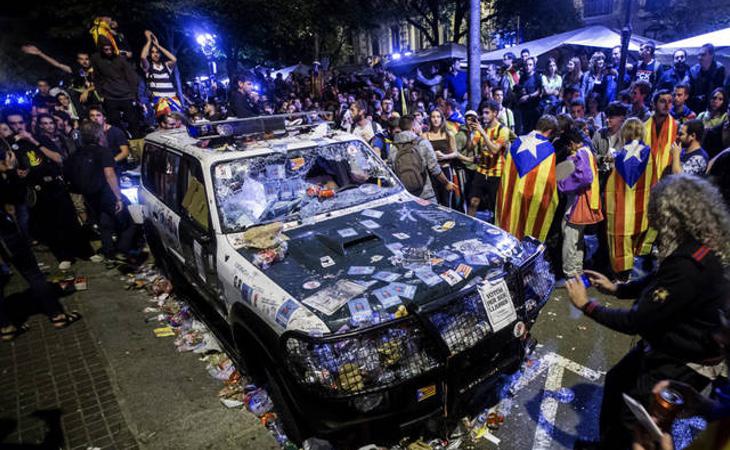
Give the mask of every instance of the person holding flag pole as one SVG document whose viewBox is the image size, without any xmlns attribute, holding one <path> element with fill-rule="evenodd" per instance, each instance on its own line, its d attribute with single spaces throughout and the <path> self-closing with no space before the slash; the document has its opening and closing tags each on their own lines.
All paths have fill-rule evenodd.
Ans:
<svg viewBox="0 0 730 450">
<path fill-rule="evenodd" d="M 558 128 L 557 119 L 551 115 L 544 115 L 538 120 L 535 130 L 516 139 L 505 156 L 505 161 L 497 196 L 496 215 L 496 224 L 520 239 L 529 235 L 544 242 L 548 234 L 558 203 L 557 181 L 555 172 L 556 162 L 556 153 L 550 139 Z"/>
</svg>

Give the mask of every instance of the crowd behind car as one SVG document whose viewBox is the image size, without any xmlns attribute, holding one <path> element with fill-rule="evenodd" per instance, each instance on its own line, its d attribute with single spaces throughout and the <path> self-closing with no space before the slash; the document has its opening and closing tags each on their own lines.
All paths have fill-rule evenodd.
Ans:
<svg viewBox="0 0 730 450">
<path fill-rule="evenodd" d="M 710 42 L 702 47 L 694 64 L 683 49 L 675 51 L 671 67 L 657 62 L 653 43 L 642 44 L 638 60 L 628 64 L 619 84 L 621 48 L 565 56 L 531 56 L 527 48 L 518 56 L 506 50 L 500 67 L 491 63 L 483 71 L 480 105 L 474 110 L 468 108 L 467 76 L 456 61 L 428 64 L 400 73 L 377 63 L 360 71 L 346 72 L 314 62 L 307 73 L 276 74 L 258 69 L 232 75 L 228 88 L 214 81 L 204 92 L 176 82 L 176 57 L 148 30 L 138 60 L 112 17 L 98 17 L 92 30 L 94 52 L 79 51 L 73 64 L 62 63 L 32 44 L 23 46 L 22 52 L 46 61 L 62 75 L 52 87 L 53 75 L 37 81 L 30 111 L 11 107 L 3 108 L 0 125 L 0 199 L 4 207 L 3 241 L 13 241 L 17 251 L 2 256 L 27 278 L 55 326 L 64 327 L 81 317 L 76 312 L 65 313 L 47 290 L 29 247 L 39 241 L 46 244 L 64 271 L 78 259 L 135 264 L 142 260 L 141 240 L 119 185 L 124 171 L 134 166 L 140 141 L 149 131 L 178 128 L 199 121 L 323 110 L 333 112 L 337 127 L 364 139 L 393 170 L 412 194 L 496 224 L 520 237 L 531 233 L 547 243 L 556 273 L 564 280 L 574 304 L 595 320 L 618 331 L 642 336 L 641 349 L 647 355 L 665 321 L 646 322 L 652 314 L 666 318 L 658 307 L 672 302 L 674 291 L 654 279 L 643 295 L 638 278 L 644 272 L 673 270 L 670 256 L 681 251 L 714 270 L 709 278 L 696 277 L 676 288 L 685 302 L 675 301 L 680 309 L 708 283 L 719 297 L 727 262 L 727 210 L 730 200 L 730 81 Z M 650 394 L 625 368 L 640 366 L 655 379 L 672 377 L 699 389 L 719 379 L 699 369 L 691 372 L 649 367 L 632 352 L 619 370 L 609 372 L 601 422 L 601 442 L 619 442 L 617 449 L 631 440 L 622 424 L 624 408 L 614 398 L 629 386 L 641 397 Z M 608 309 L 588 300 L 575 281 L 585 272 L 596 286 L 611 294 L 639 298 L 633 310 Z M 690 331 L 680 338 L 682 350 L 697 348 L 693 344 L 715 332 L 724 312 L 701 321 L 686 320 Z M 717 366 L 718 352 L 708 354 L 672 355 L 674 366 Z M 546 151 L 552 168 L 543 183 L 555 191 L 538 195 L 530 176 L 542 166 L 541 151 Z M 526 174 L 517 168 L 523 148 L 538 158 Z M 21 331 L 0 314 L 4 339 L 11 340 Z M 526 210 L 516 226 L 509 217 L 517 208 Z M 727 311 L 726 298 L 716 298 L 710 306 Z M 593 237 L 598 247 L 586 251 L 586 235 Z M 95 254 L 89 240 L 100 238 L 101 250 Z M 693 195 L 680 195 L 676 187 L 693 190 Z M 697 205 L 713 211 L 705 217 Z M 657 185 L 661 194 L 649 193 Z"/>
</svg>

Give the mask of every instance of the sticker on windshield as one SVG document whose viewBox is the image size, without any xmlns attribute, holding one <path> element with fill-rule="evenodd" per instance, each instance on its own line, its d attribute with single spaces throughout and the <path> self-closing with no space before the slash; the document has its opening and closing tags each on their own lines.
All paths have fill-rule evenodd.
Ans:
<svg viewBox="0 0 730 450">
<path fill-rule="evenodd" d="M 320 258 L 321 265 L 323 268 L 327 268 L 332 266 L 335 265 L 335 261 L 329 256 L 324 256 Z"/>
<path fill-rule="evenodd" d="M 496 283 L 484 282 L 477 288 L 488 316 L 488 320 L 492 328 L 495 333 L 506 327 L 517 319 L 516 312 L 513 305 L 508 287 L 504 279 Z"/>
<path fill-rule="evenodd" d="M 382 304 L 384 308 L 389 308 L 401 304 L 401 299 L 398 295 L 396 291 L 389 286 L 373 290 L 372 293 L 378 300 Z"/>
<path fill-rule="evenodd" d="M 400 274 L 386 271 L 380 271 L 373 276 L 375 279 L 386 282 L 392 282 L 396 280 L 401 276 Z"/>
<path fill-rule="evenodd" d="M 369 302 L 364 298 L 356 298 L 348 301 L 348 308 L 350 312 L 352 319 L 356 322 L 363 322 L 369 320 L 372 314 L 372 311 Z"/>
<path fill-rule="evenodd" d="M 361 214 L 375 219 L 379 219 L 383 214 L 383 212 L 376 210 L 368 209 L 361 211 Z"/>
<path fill-rule="evenodd" d="M 340 236 L 344 238 L 355 236 L 357 235 L 357 231 L 355 229 L 351 228 L 347 228 L 338 230 L 337 231 Z"/>
<path fill-rule="evenodd" d="M 394 282 L 387 286 L 391 289 L 400 297 L 405 298 L 412 300 L 414 298 L 417 288 L 416 286 L 398 282 Z"/>
<path fill-rule="evenodd" d="M 351 299 L 365 292 L 366 288 L 350 280 L 339 280 L 336 284 L 323 289 L 303 300 L 303 303 L 327 315 L 331 315 Z"/>
<path fill-rule="evenodd" d="M 430 287 L 434 286 L 444 281 L 441 277 L 429 269 L 425 269 L 427 270 L 415 271 L 416 277 Z"/>
<path fill-rule="evenodd" d="M 360 223 L 364 226 L 369 229 L 375 229 L 380 228 L 380 226 L 377 222 L 367 219 L 369 220 L 364 220 Z"/>
<path fill-rule="evenodd" d="M 369 275 L 373 274 L 375 270 L 375 266 L 351 266 L 348 270 L 347 274 L 350 275 Z"/>
<path fill-rule="evenodd" d="M 455 271 L 451 269 L 439 275 L 445 281 L 451 286 L 453 286 L 457 284 L 462 281 L 463 281 L 463 278 Z"/>
</svg>

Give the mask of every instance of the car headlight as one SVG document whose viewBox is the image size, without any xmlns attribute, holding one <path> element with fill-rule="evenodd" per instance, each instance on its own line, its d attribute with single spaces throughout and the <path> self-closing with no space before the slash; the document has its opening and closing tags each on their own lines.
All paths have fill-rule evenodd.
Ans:
<svg viewBox="0 0 730 450">
<path fill-rule="evenodd" d="M 355 330 L 346 334 L 315 337 L 299 332 L 288 332 L 283 336 L 287 367 L 299 383 L 327 397 L 339 397 L 372 392 L 398 384 L 435 368 L 439 365 L 435 345 L 412 316 L 366 329 Z"/>
</svg>

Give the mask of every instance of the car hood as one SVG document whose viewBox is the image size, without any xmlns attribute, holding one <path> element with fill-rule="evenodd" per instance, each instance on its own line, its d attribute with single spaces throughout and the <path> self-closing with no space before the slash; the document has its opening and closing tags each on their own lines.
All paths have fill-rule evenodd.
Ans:
<svg viewBox="0 0 730 450">
<path fill-rule="evenodd" d="M 364 299 L 373 311 L 385 311 L 392 317 L 401 304 L 422 306 L 470 286 L 483 279 L 502 272 L 506 262 L 517 263 L 525 257 L 521 243 L 514 237 L 493 225 L 436 205 L 417 200 L 400 200 L 386 205 L 336 217 L 286 231 L 288 251 L 285 258 L 264 270 L 265 275 L 321 319 L 333 333 L 351 320 L 353 312 L 347 302 L 353 298 Z M 401 288 L 407 285 L 405 294 L 394 300 L 388 288 L 393 281 Z M 243 248 L 238 250 L 248 261 L 253 261 L 256 250 Z M 430 256 L 424 261 L 425 249 Z"/>
</svg>

